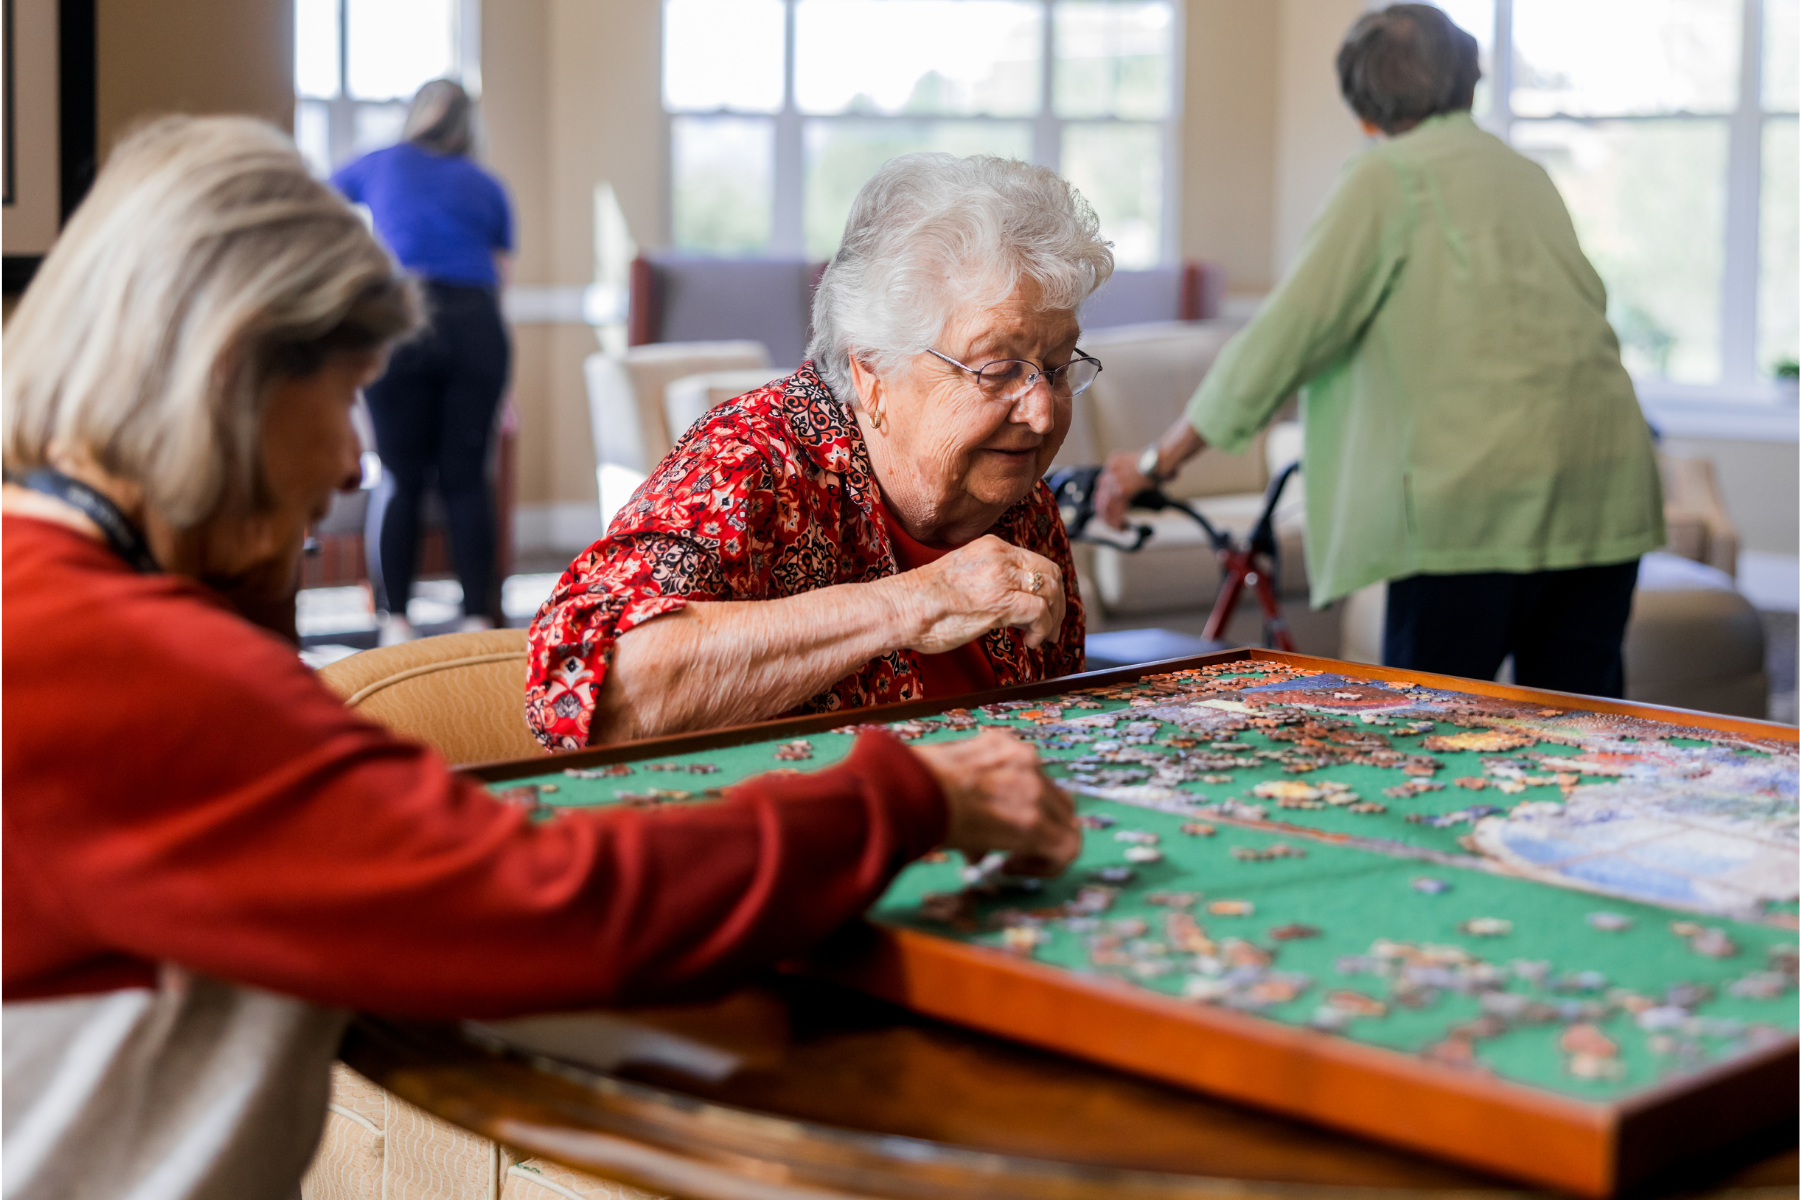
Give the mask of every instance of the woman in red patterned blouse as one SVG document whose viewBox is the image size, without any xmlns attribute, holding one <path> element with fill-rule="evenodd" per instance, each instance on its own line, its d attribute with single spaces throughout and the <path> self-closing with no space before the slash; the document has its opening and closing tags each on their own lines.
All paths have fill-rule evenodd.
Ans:
<svg viewBox="0 0 1800 1200">
<path fill-rule="evenodd" d="M 893 159 L 861 191 L 815 298 L 810 359 L 798 372 L 718 408 L 688 430 L 599 540 L 572 563 L 532 626 L 526 717 L 544 745 L 557 749 L 769 718 L 785 712 L 831 711 L 1032 681 L 1082 670 L 1085 623 L 1061 516 L 1041 479 L 1068 432 L 1072 397 L 1091 383 L 1100 364 L 1076 349 L 1079 306 L 1113 269 L 1090 206 L 1054 173 L 1009 159 L 922 154 Z"/>
</svg>

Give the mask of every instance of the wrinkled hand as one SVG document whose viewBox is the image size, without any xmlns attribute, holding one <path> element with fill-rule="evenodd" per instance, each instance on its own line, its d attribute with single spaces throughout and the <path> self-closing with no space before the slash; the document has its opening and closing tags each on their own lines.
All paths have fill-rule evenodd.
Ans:
<svg viewBox="0 0 1800 1200">
<path fill-rule="evenodd" d="M 1035 747 L 1005 732 L 991 729 L 972 739 L 913 746 L 942 787 L 949 809 L 949 831 L 944 843 L 976 863 L 989 851 L 1007 851 L 1006 874 L 1054 877 L 1067 868 L 1081 851 L 1081 834 L 1072 799 L 1043 774 Z"/>
<path fill-rule="evenodd" d="M 1059 635 L 1065 611 L 1064 581 L 1059 567 L 1046 558 L 988 534 L 929 565 L 882 580 L 905 615 L 904 628 L 911 631 L 904 646 L 922 654 L 944 653 L 964 645 L 999 627 L 1024 628 L 1027 647 L 1034 648 Z M 1034 571 L 1042 578 L 1036 593 L 1030 590 Z"/>
<path fill-rule="evenodd" d="M 1137 470 L 1137 456 L 1127 451 L 1116 451 L 1109 455 L 1095 488 L 1095 511 L 1106 525 L 1122 531 L 1131 498 L 1140 492 L 1156 486 Z"/>
</svg>

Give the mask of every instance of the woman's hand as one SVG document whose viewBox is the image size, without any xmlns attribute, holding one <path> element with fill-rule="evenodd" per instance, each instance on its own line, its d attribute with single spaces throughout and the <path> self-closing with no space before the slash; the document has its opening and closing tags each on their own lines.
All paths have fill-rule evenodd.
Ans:
<svg viewBox="0 0 1800 1200">
<path fill-rule="evenodd" d="M 937 654 L 958 648 L 999 627 L 1023 627 L 1027 646 L 1034 648 L 1059 635 L 1065 608 L 1064 584 L 1060 569 L 1049 559 L 1006 542 L 994 535 L 986 535 L 929 565 L 882 580 L 877 585 L 887 590 L 902 613 L 902 628 L 910 631 L 903 645 L 921 654 Z"/>
<path fill-rule="evenodd" d="M 1115 529 L 1123 529 L 1130 500 L 1139 493 L 1155 485 L 1137 469 L 1137 455 L 1121 450 L 1110 453 L 1095 486 L 1094 501 L 1096 513 L 1106 525 Z"/>
<path fill-rule="evenodd" d="M 1043 774 L 1035 748 L 1006 732 L 991 729 L 972 739 L 913 746 L 941 786 L 949 808 L 949 830 L 944 843 L 976 863 L 989 851 L 1006 851 L 1010 856 L 1003 870 L 1014 875 L 1055 876 L 1068 867 L 1081 851 L 1081 835 L 1072 799 Z"/>
<path fill-rule="evenodd" d="M 1143 474 L 1138 467 L 1139 455 L 1121 450 L 1109 455 L 1095 486 L 1094 499 L 1096 513 L 1105 524 L 1116 529 L 1123 529 L 1130 502 L 1138 493 L 1159 486 L 1157 482 Z M 1165 480 L 1172 478 L 1186 462 L 1205 449 L 1207 443 L 1182 416 L 1157 441 L 1158 471 Z"/>
</svg>

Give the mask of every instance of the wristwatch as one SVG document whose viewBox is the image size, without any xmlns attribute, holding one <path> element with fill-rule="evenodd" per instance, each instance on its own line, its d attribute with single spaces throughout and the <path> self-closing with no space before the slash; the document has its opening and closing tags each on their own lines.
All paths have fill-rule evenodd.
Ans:
<svg viewBox="0 0 1800 1200">
<path fill-rule="evenodd" d="M 1152 484 L 1159 486 L 1173 476 L 1174 472 L 1165 473 L 1159 470 L 1160 458 L 1160 451 L 1157 443 L 1151 443 L 1139 456 L 1136 465 L 1139 474 L 1150 480 Z"/>
</svg>

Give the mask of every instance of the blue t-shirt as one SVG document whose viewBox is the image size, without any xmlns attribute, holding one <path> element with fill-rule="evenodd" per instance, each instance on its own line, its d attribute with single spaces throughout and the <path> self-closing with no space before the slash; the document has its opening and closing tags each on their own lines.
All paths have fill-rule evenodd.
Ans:
<svg viewBox="0 0 1800 1200">
<path fill-rule="evenodd" d="M 492 254 L 513 250 L 512 213 L 502 184 L 465 157 L 430 153 L 408 141 L 369 153 L 339 170 L 332 178 L 333 185 L 351 202 L 369 205 L 377 233 L 405 268 L 428 281 L 493 287 L 498 282 Z"/>
</svg>

